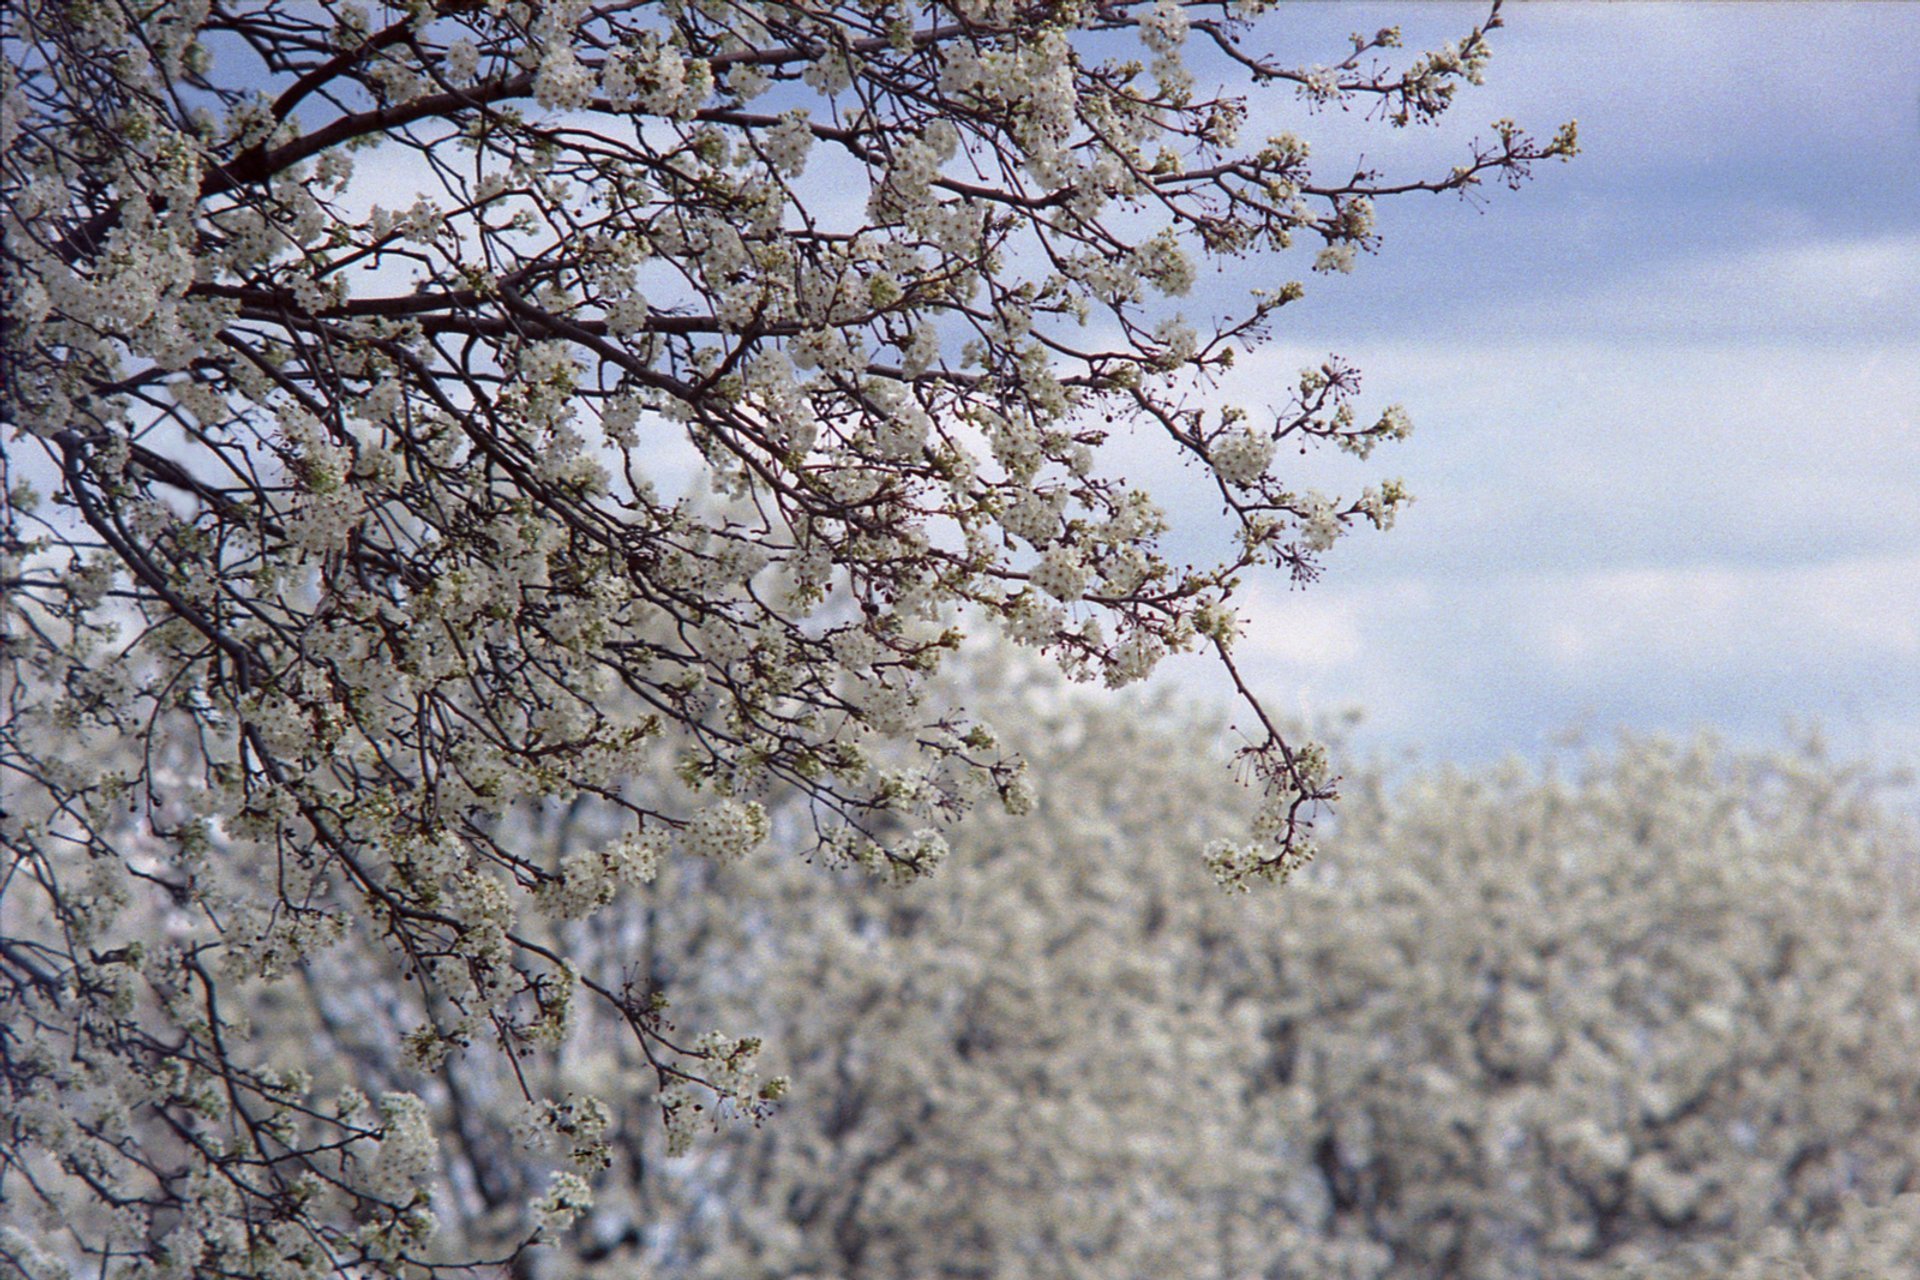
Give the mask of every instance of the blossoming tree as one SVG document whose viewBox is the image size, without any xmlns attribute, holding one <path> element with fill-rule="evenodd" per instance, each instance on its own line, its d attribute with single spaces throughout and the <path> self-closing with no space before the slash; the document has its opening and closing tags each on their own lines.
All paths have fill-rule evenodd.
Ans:
<svg viewBox="0 0 1920 1280">
<path fill-rule="evenodd" d="M 583 1002 L 575 1034 L 525 1055 L 451 1054 L 427 1071 L 402 1049 L 417 1002 L 376 949 L 338 946 L 314 956 L 291 983 L 230 984 L 268 1061 L 307 1063 L 317 1096 L 383 1095 L 382 1136 L 358 1151 L 368 1184 L 428 1192 L 439 1226 L 417 1260 L 516 1256 L 518 1276 L 594 1280 L 650 1274 L 742 1280 L 1123 1276 L 1356 1280 L 1431 1276 L 1795 1280 L 1907 1274 L 1920 1264 L 1920 1054 L 1920 834 L 1876 797 L 1873 776 L 1800 753 L 1747 757 L 1716 746 L 1628 742 L 1563 777 L 1502 770 L 1349 775 L 1340 856 L 1306 873 L 1283 899 L 1193 894 L 1187 849 L 1243 819 L 1251 801 L 1218 766 L 1218 726 L 1166 711 L 1062 697 L 1057 683 L 965 663 L 946 673 L 984 713 L 1026 712 L 1009 737 L 1050 781 L 1029 817 L 972 811 L 940 880 L 901 887 L 786 860 L 669 859 L 642 889 L 539 934 L 589 976 L 636 965 L 675 995 L 678 1018 L 760 1029 L 796 1088 L 776 1122 L 693 1142 L 624 1102 L 650 1092 L 652 1067 L 611 1006 Z M 596 803 L 546 812 L 512 830 L 515 845 L 557 862 L 610 841 L 624 812 Z M 572 1165 L 597 1193 L 554 1196 L 551 1175 Z M 778 843 L 798 801 L 771 810 Z"/>
<path fill-rule="evenodd" d="M 1688 744 L 1629 740 L 1563 774 L 1508 767 L 1473 775 L 1434 770 L 1396 787 L 1349 787 L 1339 872 L 1297 887 L 1265 945 L 1257 986 L 1288 993 L 1268 1014 L 1276 1132 L 1316 1168 L 1320 1219 L 1338 1234 L 1362 1233 L 1390 1247 L 1393 1277 L 1902 1275 L 1920 1260 L 1920 831 L 1872 769 L 1836 764 L 1816 749 L 1745 755 L 1705 738 Z"/>
<path fill-rule="evenodd" d="M 804 798 L 796 851 L 906 881 L 941 861 L 940 822 L 983 796 L 1023 810 L 1032 789 L 989 725 L 925 698 L 925 681 L 971 626 L 1006 632 L 1084 679 L 1130 684 L 1168 653 L 1203 646 L 1232 672 L 1235 584 L 1260 567 L 1312 578 L 1319 553 L 1356 522 L 1386 526 L 1405 495 L 1390 482 L 1342 499 L 1289 489 L 1270 467 L 1280 442 L 1367 452 L 1408 429 L 1399 410 L 1357 416 L 1354 372 L 1330 360 L 1266 417 L 1200 394 L 1300 290 L 1279 279 L 1201 325 L 1178 310 L 1202 262 L 1316 245 L 1316 268 L 1339 271 L 1374 244 L 1375 199 L 1519 181 L 1538 160 L 1572 154 L 1571 128 L 1541 143 L 1503 121 L 1440 174 L 1320 173 L 1294 134 L 1241 140 L 1251 110 L 1364 106 L 1386 128 L 1434 122 L 1481 69 L 1499 9 L 1452 46 L 1402 59 L 1390 29 L 1306 67 L 1271 54 L 1260 3 L 558 3 L 26 0 L 6 8 L 4 104 L 5 727 L 4 1044 L 9 1107 L 0 1179 L 65 1222 L 81 1200 L 109 1211 L 81 1254 L 190 1272 L 373 1268 L 415 1258 L 434 1220 L 417 1180 L 429 1131 L 417 1096 L 314 1098 L 308 1076 L 255 1062 L 238 1019 L 244 983 L 295 981 L 326 948 L 370 945 L 410 984 L 409 1060 L 424 1072 L 475 1045 L 517 1055 L 564 1037 L 577 991 L 616 1014 L 652 1069 L 671 1126 L 700 1108 L 759 1113 L 781 1088 L 755 1075 L 751 1041 L 672 1034 L 648 974 L 588 978 L 543 939 L 543 921 L 594 914 L 677 855 L 738 858 L 768 836 L 770 797 Z M 1262 795 L 1249 835 L 1208 846 L 1222 881 L 1284 877 L 1310 854 L 1309 826 L 1334 791 L 1323 750 L 1284 739 L 1248 692 L 1246 773 Z M 1169 560 L 1163 511 L 1110 465 L 1113 433 L 1143 433 L 1211 478 L 1238 534 L 1212 564 Z M 523 811 L 587 798 L 624 808 L 625 829 L 559 863 L 514 844 Z M 658 487 L 676 448 L 724 500 L 690 502 Z M 583 1193 L 573 1174 L 548 1193 L 560 1219 Z M 664 769 L 677 786 L 636 792 L 626 780 Z M 915 748 L 880 768 L 877 742 Z"/>
<path fill-rule="evenodd" d="M 1031 697 L 1019 744 L 1052 781 L 1031 818 L 970 814 L 943 882 L 893 891 L 788 868 L 769 877 L 721 866 L 721 882 L 656 897 L 656 920 L 703 978 L 690 1006 L 764 1030 L 797 1084 L 778 1123 L 700 1146 L 687 1161 L 652 1170 L 653 1232 L 628 1191 L 612 1191 L 569 1241 L 564 1274 L 620 1276 L 645 1263 L 666 1274 L 749 1280 L 1183 1275 L 1198 1280 L 1358 1280 L 1528 1277 L 1788 1280 L 1915 1274 L 1920 1261 L 1920 828 L 1887 804 L 1873 773 L 1798 751 L 1747 755 L 1711 742 L 1626 741 L 1558 774 L 1512 769 L 1349 774 L 1339 849 L 1277 901 L 1186 893 L 1182 851 L 1246 807 L 1205 750 L 1209 728 L 1174 715 Z M 571 1068 L 583 1082 L 607 1071 L 584 1057 Z M 991 711 L 1018 691 L 972 692 Z M 766 922 L 742 928 L 743 901 Z"/>
</svg>

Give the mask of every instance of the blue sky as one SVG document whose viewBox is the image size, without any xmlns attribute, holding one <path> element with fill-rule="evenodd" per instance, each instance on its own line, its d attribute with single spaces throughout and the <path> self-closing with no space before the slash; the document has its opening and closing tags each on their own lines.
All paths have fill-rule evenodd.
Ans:
<svg viewBox="0 0 1920 1280">
<path fill-rule="evenodd" d="M 1367 714 L 1359 745 L 1451 759 L 1538 754 L 1568 729 L 1603 738 L 1616 727 L 1679 733 L 1707 724 L 1745 742 L 1779 741 L 1789 720 L 1820 722 L 1839 750 L 1920 765 L 1920 7 L 1901 5 L 1608 5 L 1512 6 L 1483 88 L 1465 91 L 1442 130 L 1404 134 L 1279 103 L 1247 133 L 1296 129 L 1331 163 L 1364 143 L 1370 161 L 1385 169 L 1453 164 L 1470 134 L 1507 115 L 1540 134 L 1577 117 L 1584 154 L 1478 204 L 1413 196 L 1381 204 L 1384 249 L 1349 277 L 1309 279 L 1309 294 L 1232 388 L 1254 403 L 1278 403 L 1297 368 L 1335 351 L 1366 370 L 1366 407 L 1405 402 L 1417 426 L 1413 440 L 1323 475 L 1348 492 L 1377 475 L 1403 475 L 1418 498 L 1390 534 L 1358 534 L 1337 548 L 1321 583 L 1299 592 L 1276 583 L 1251 595 L 1245 665 L 1279 710 L 1319 713 L 1356 705 Z M 1399 23 L 1413 48 L 1455 35 L 1474 15 L 1461 5 L 1302 5 L 1283 9 L 1288 51 L 1337 50 L 1346 32 Z M 1205 491 L 1178 483 L 1155 495 L 1204 524 Z M 1218 692 L 1199 664 L 1188 662 L 1175 677 Z"/>
</svg>

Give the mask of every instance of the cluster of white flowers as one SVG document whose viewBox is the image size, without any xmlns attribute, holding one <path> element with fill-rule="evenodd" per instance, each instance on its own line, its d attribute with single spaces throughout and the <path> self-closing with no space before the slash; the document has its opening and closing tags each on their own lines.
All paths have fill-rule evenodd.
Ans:
<svg viewBox="0 0 1920 1280">
<path fill-rule="evenodd" d="M 1301 500 L 1299 516 L 1303 544 L 1312 550 L 1321 551 L 1329 549 L 1344 531 L 1340 512 L 1334 502 L 1316 491 L 1309 490 Z"/>
<path fill-rule="evenodd" d="M 724 798 L 706 805 L 689 820 L 680 837 L 681 848 L 689 855 L 723 861 L 742 859 L 766 840 L 771 826 L 764 808 L 757 802 Z"/>
<path fill-rule="evenodd" d="M 648 884 L 657 876 L 665 841 L 652 831 L 626 836 L 604 849 L 571 851 L 561 859 L 558 875 L 542 883 L 539 894 L 545 907 L 560 918 L 581 918 L 611 903 L 623 887 Z"/>
<path fill-rule="evenodd" d="M 1316 272 L 1350 274 L 1354 269 L 1357 259 L 1355 247 L 1347 243 L 1325 245 L 1316 256 L 1313 268 Z"/>
<path fill-rule="evenodd" d="M 1274 457 L 1276 441 L 1271 433 L 1239 427 L 1215 439 L 1209 450 L 1209 458 L 1218 474 L 1229 483 L 1244 488 L 1251 488 L 1265 477 Z"/>
<path fill-rule="evenodd" d="M 783 113 L 780 123 L 766 131 L 760 143 L 775 171 L 786 177 L 799 177 L 804 171 L 814 140 L 813 126 L 811 114 L 799 108 Z"/>
<path fill-rule="evenodd" d="M 1064 544 L 1056 544 L 1048 549 L 1030 573 L 1030 578 L 1034 585 L 1055 598 L 1067 602 L 1079 600 L 1084 593 L 1092 575 L 1083 553 L 1077 548 Z"/>
<path fill-rule="evenodd" d="M 1115 647 L 1105 673 L 1108 686 L 1117 688 L 1143 680 L 1150 676 L 1166 653 L 1165 644 L 1146 629 L 1135 629 L 1122 639 Z"/>
<path fill-rule="evenodd" d="M 790 347 L 793 363 L 802 370 L 818 369 L 825 374 L 853 375 L 864 367 L 865 357 L 864 343 L 858 337 L 836 329 L 817 329 L 801 334 Z"/>
<path fill-rule="evenodd" d="M 557 1238 L 567 1231 L 578 1217 L 592 1207 L 594 1200 L 592 1189 L 578 1174 L 564 1170 L 554 1172 L 549 1188 L 531 1206 L 536 1228 L 541 1239 Z"/>
<path fill-rule="evenodd" d="M 1344 432 L 1336 436 L 1336 443 L 1346 451 L 1364 459 L 1381 443 L 1405 439 L 1412 431 L 1411 419 L 1403 406 L 1396 404 L 1387 407 L 1374 425 L 1366 431 Z"/>
<path fill-rule="evenodd" d="M 931 419 L 924 409 L 913 400 L 907 387 L 895 379 L 871 379 L 867 385 L 868 394 L 878 411 L 874 424 L 874 452 L 883 459 L 901 461 L 919 458 L 933 429 Z"/>
<path fill-rule="evenodd" d="M 1158 0 L 1141 21 L 1139 27 L 1142 43 L 1151 51 L 1157 54 L 1171 53 L 1184 43 L 1188 33 L 1189 24 L 1185 9 L 1179 0 Z"/>
<path fill-rule="evenodd" d="M 1399 508 L 1412 500 L 1402 482 L 1396 480 L 1386 482 L 1379 486 L 1367 486 L 1354 504 L 1355 509 L 1378 528 L 1383 530 L 1392 528 L 1397 516 Z"/>
<path fill-rule="evenodd" d="M 480 59 L 478 48 L 470 39 L 463 37 L 451 42 L 446 48 L 443 65 L 447 78 L 456 85 L 470 85 L 478 75 Z"/>
<path fill-rule="evenodd" d="M 614 1126 L 614 1115 L 601 1099 L 589 1095 L 571 1094 L 562 1100 L 542 1099 L 534 1104 L 517 1125 L 518 1135 L 526 1149 L 542 1152 L 560 1150 L 574 1170 L 590 1174 L 604 1170 L 613 1161 L 608 1137 Z"/>
<path fill-rule="evenodd" d="M 1312 846 L 1295 844 L 1276 857 L 1271 845 L 1258 842 L 1243 842 L 1221 839 L 1209 842 L 1203 853 L 1203 860 L 1219 886 L 1240 892 L 1248 891 L 1256 879 L 1284 884 L 1316 854 Z"/>
<path fill-rule="evenodd" d="M 643 30 L 635 32 L 631 43 L 608 54 L 601 73 L 603 90 L 616 107 L 627 107 L 646 114 L 681 119 L 697 111 L 712 91 L 713 77 L 710 63 L 688 59 L 677 49 L 660 39 L 656 31 Z"/>
<path fill-rule="evenodd" d="M 920 690 L 910 678 L 903 676 L 888 678 L 877 676 L 860 676 L 851 680 L 848 697 L 862 721 L 878 732 L 891 735 L 904 732 L 916 724 L 921 711 Z"/>
<path fill-rule="evenodd" d="M 385 1094 L 379 1102 L 379 1130 L 371 1158 L 361 1161 L 366 1192 L 389 1203 L 407 1205 L 423 1192 L 423 1185 L 436 1162 L 439 1146 L 426 1105 L 415 1094 L 398 1092 Z"/>
<path fill-rule="evenodd" d="M 1167 228 L 1135 248 L 1130 256 L 1131 271 L 1140 278 L 1150 282 L 1163 294 L 1170 297 L 1184 296 L 1190 292 L 1196 278 L 1196 265 L 1192 257 L 1182 245 L 1176 232 Z"/>
<path fill-rule="evenodd" d="M 1176 368 L 1189 364 L 1194 360 L 1199 344 L 1199 337 L 1195 329 L 1181 316 L 1176 316 L 1161 321 L 1154 330 L 1154 339 L 1160 349 L 1158 363 L 1165 368 Z"/>
<path fill-rule="evenodd" d="M 548 53 L 541 61 L 534 83 L 535 98 L 542 106 L 559 110 L 577 110 L 586 106 L 591 100 L 595 88 L 591 73 L 579 60 L 568 43 L 556 43 L 548 46 Z"/>
</svg>

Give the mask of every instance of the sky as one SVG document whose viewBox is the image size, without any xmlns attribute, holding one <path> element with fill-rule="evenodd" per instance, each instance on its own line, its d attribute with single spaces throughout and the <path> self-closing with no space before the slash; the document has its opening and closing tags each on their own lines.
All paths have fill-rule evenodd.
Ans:
<svg viewBox="0 0 1920 1280">
<path fill-rule="evenodd" d="M 1383 248 L 1348 277 L 1319 277 L 1229 392 L 1277 407 L 1300 367 L 1335 352 L 1365 370 L 1364 411 L 1401 401 L 1416 422 L 1414 438 L 1323 474 L 1346 493 L 1389 474 L 1404 477 L 1417 499 L 1390 533 L 1358 532 L 1334 549 L 1322 580 L 1300 591 L 1272 581 L 1246 597 L 1242 666 L 1276 709 L 1313 716 L 1360 709 L 1356 748 L 1467 762 L 1544 753 L 1571 737 L 1602 742 L 1618 729 L 1678 735 L 1707 726 L 1740 743 L 1775 744 L 1816 723 L 1839 753 L 1920 766 L 1920 5 L 1522 5 L 1510 7 L 1482 88 L 1464 90 L 1445 127 L 1418 135 L 1279 103 L 1249 122 L 1247 135 L 1293 128 L 1329 166 L 1363 142 L 1374 166 L 1445 171 L 1493 119 L 1512 117 L 1540 137 L 1577 118 L 1583 154 L 1476 202 L 1416 195 L 1380 203 Z M 1411 49 L 1457 34 L 1476 14 L 1471 5 L 1307 5 L 1283 9 L 1288 50 L 1338 49 L 1346 32 L 1399 23 Z M 1218 504 L 1194 483 L 1154 495 L 1199 528 Z M 1204 697 L 1225 692 L 1199 659 L 1177 663 L 1172 676 Z"/>
</svg>

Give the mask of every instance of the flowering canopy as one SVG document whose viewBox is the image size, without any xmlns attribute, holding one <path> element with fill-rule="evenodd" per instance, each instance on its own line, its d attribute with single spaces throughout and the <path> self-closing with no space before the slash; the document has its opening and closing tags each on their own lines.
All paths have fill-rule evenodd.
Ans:
<svg viewBox="0 0 1920 1280">
<path fill-rule="evenodd" d="M 28 1027 L 7 1051 L 13 1086 L 69 1110 L 98 1095 L 165 1116 L 175 1150 L 102 1126 L 54 1140 L 23 1119 L 9 1142 L 42 1144 L 121 1215 L 105 1254 L 245 1271 L 258 1251 L 320 1267 L 408 1256 L 431 1217 L 407 1191 L 415 1113 L 406 1095 L 312 1112 L 300 1081 L 240 1064 L 220 1006 L 226 983 L 292 974 L 330 945 L 378 938 L 419 993 L 407 1050 L 425 1068 L 480 1038 L 516 1053 L 563 1035 L 577 982 L 620 1014 L 668 1099 L 710 1095 L 754 1113 L 779 1089 L 752 1076 L 745 1041 L 671 1041 L 647 981 L 585 982 L 528 921 L 593 914 L 677 853 L 738 859 L 768 837 L 770 796 L 807 798 L 804 852 L 911 880 L 941 861 L 940 822 L 982 796 L 1024 810 L 1032 789 L 989 726 L 925 699 L 925 681 L 973 624 L 1004 631 L 1083 678 L 1127 685 L 1171 652 L 1206 646 L 1231 670 L 1238 575 L 1264 565 L 1312 578 L 1318 555 L 1356 521 L 1387 526 L 1405 493 L 1387 482 L 1348 499 L 1290 491 L 1269 468 L 1279 441 L 1367 452 L 1408 429 L 1402 412 L 1356 416 L 1354 371 L 1329 360 L 1269 417 L 1195 398 L 1300 290 L 1277 284 L 1204 326 L 1177 311 L 1202 261 L 1317 244 L 1316 268 L 1341 271 L 1374 242 L 1374 199 L 1508 181 L 1575 148 L 1571 127 L 1541 144 L 1506 121 L 1441 176 L 1320 175 L 1293 134 L 1243 142 L 1246 97 L 1203 90 L 1184 58 L 1323 107 L 1363 103 L 1389 127 L 1435 121 L 1482 68 L 1498 10 L 1453 46 L 1394 62 L 1395 31 L 1357 37 L 1339 61 L 1301 69 L 1260 51 L 1262 3 L 608 3 L 445 0 L 374 9 L 338 0 L 25 0 L 8 8 L 4 91 L 7 726 L 0 737 L 11 800 L 0 994 Z M 1263 794 L 1250 838 L 1209 846 L 1220 879 L 1282 878 L 1309 855 L 1308 826 L 1334 790 L 1324 751 L 1284 740 L 1253 699 L 1246 770 Z M 1163 512 L 1106 464 L 1115 431 L 1143 431 L 1213 477 L 1238 537 L 1212 565 L 1169 561 Z M 619 838 L 556 865 L 506 840 L 515 808 L 588 798 L 626 807 Z M 199 1263 L 164 1243 L 167 1216 L 182 1206 L 248 1226 L 233 1240 L 194 1217 Z M 715 501 L 677 499 L 660 488 L 676 449 L 695 457 Z M 130 898 L 169 902 L 147 938 L 114 932 Z M 665 768 L 680 785 L 637 798 L 625 780 Z M 911 742 L 909 761 L 877 767 L 876 743 Z"/>
<path fill-rule="evenodd" d="M 427 1070 L 399 1047 L 419 1018 L 417 998 L 377 948 L 339 946 L 314 956 L 294 983 L 227 985 L 265 1060 L 309 1063 L 309 1095 L 364 1108 L 354 1178 L 429 1196 L 439 1227 L 416 1259 L 504 1258 L 539 1228 L 515 1275 L 548 1280 L 664 1275 L 732 1280 L 905 1280 L 941 1276 L 1354 1280 L 1449 1276 L 1785 1280 L 1907 1275 L 1920 1266 L 1920 1053 L 1920 838 L 1879 799 L 1874 775 L 1807 754 L 1742 755 L 1710 743 L 1625 742 L 1564 777 L 1509 769 L 1349 775 L 1339 856 L 1309 870 L 1282 899 L 1192 893 L 1188 849 L 1252 807 L 1217 763 L 1218 725 L 1158 710 L 1060 696 L 1057 688 L 965 662 L 946 672 L 984 712 L 1028 711 L 1010 737 L 1051 783 L 1024 819 L 985 806 L 965 817 L 941 880 L 900 887 L 797 863 L 669 859 L 643 888 L 580 918 L 541 921 L 541 936 L 590 979 L 636 965 L 674 994 L 680 1020 L 759 1029 L 795 1087 L 777 1122 L 693 1143 L 627 1103 L 653 1090 L 652 1067 L 611 1006 L 583 1002 L 575 1034 L 520 1056 L 452 1053 Z M 624 816 L 612 805 L 551 809 L 512 831 L 516 846 L 561 865 L 609 845 Z M 771 810 L 779 841 L 796 798 Z"/>
<path fill-rule="evenodd" d="M 641 1267 L 716 1280 L 902 1280 L 930 1276 L 1346 1280 L 1707 1280 L 1920 1275 L 1920 828 L 1888 803 L 1879 774 L 1807 750 L 1743 753 L 1711 741 L 1626 740 L 1568 768 L 1350 772 L 1336 856 L 1307 871 L 1280 900 L 1190 894 L 1181 850 L 1244 813 L 1248 799 L 1220 777 L 1208 726 L 1163 712 L 1044 700 L 1017 740 L 1050 781 L 1031 819 L 969 814 L 942 882 L 893 892 L 790 868 L 768 879 L 719 866 L 717 882 L 655 898 L 656 921 L 699 978 L 689 1006 L 763 1030 L 795 1085 L 778 1123 L 702 1145 L 687 1162 L 612 1182 L 555 1273 L 617 1277 Z M 575 1087 L 609 1077 L 603 1060 L 574 1059 Z M 627 1187 L 644 1181 L 653 1230 L 627 1231 L 643 1214 Z M 974 689 L 990 712 L 1020 691 Z M 766 914 L 763 927 L 738 926 L 743 900 Z"/>
</svg>

